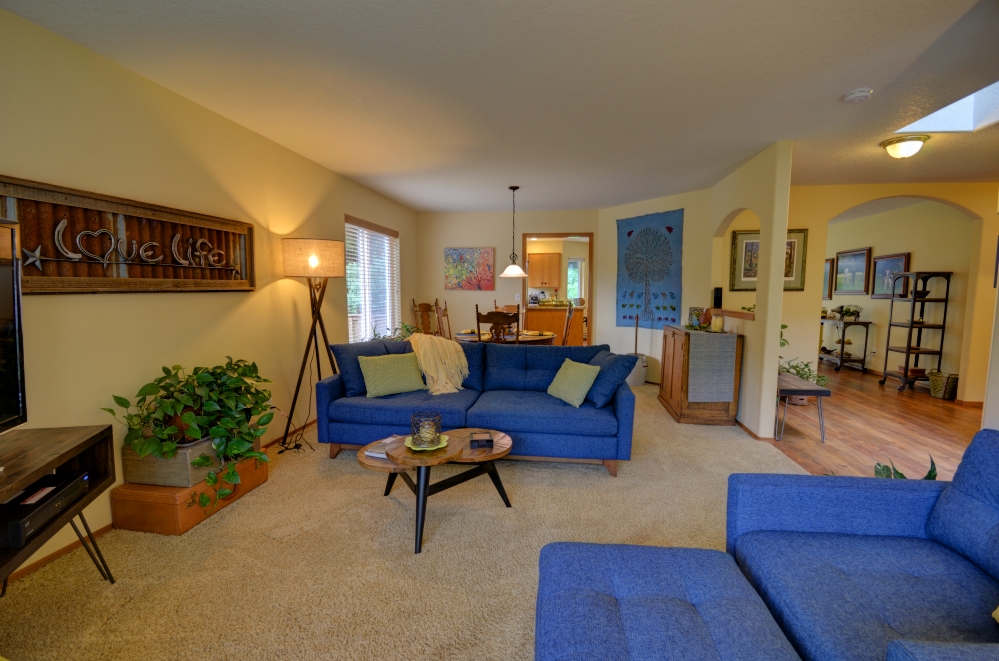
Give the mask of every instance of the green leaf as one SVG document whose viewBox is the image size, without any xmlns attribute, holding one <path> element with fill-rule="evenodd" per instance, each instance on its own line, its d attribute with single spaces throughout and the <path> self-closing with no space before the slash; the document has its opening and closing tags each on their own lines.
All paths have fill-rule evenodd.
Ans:
<svg viewBox="0 0 999 661">
<path fill-rule="evenodd" d="M 246 458 L 252 458 L 258 460 L 258 461 L 269 462 L 269 457 L 264 453 L 255 451 L 246 452 L 243 456 Z"/>
<path fill-rule="evenodd" d="M 190 464 L 195 467 L 209 467 L 213 464 L 211 458 L 204 454 L 203 454 L 195 458 Z"/>
<path fill-rule="evenodd" d="M 177 447 L 177 443 L 170 441 L 166 441 L 161 444 L 161 450 L 164 458 L 171 458 L 176 455 Z"/>
<path fill-rule="evenodd" d="M 876 463 L 874 469 L 874 473 L 875 477 L 880 478 L 886 478 L 890 479 L 892 477 L 891 472 L 891 468 L 888 466 L 880 463 Z"/>
<path fill-rule="evenodd" d="M 204 434 L 199 427 L 195 425 L 190 425 L 185 432 L 185 436 L 192 439 L 200 440 Z"/>
<path fill-rule="evenodd" d="M 171 371 L 168 367 L 164 366 L 162 368 L 163 373 L 167 376 L 170 376 L 172 372 Z"/>
<path fill-rule="evenodd" d="M 225 498 L 229 496 L 233 493 L 233 490 L 226 488 L 221 488 L 217 493 L 218 498 Z"/>
<path fill-rule="evenodd" d="M 136 396 L 140 397 L 156 395 L 160 391 L 160 387 L 154 383 L 148 383 L 141 388 L 138 392 Z"/>
<path fill-rule="evenodd" d="M 223 450 L 228 442 L 227 438 L 216 437 L 212 439 L 212 447 L 220 457 L 223 453 L 224 455 Z"/>
<path fill-rule="evenodd" d="M 235 469 L 235 464 L 230 464 L 228 469 L 223 476 L 223 481 L 224 481 L 230 484 L 236 484 L 240 483 L 240 477 L 238 473 Z"/>
<path fill-rule="evenodd" d="M 931 464 L 928 473 L 921 479 L 926 480 L 937 480 L 937 469 L 934 461 L 931 455 L 930 456 Z"/>
<path fill-rule="evenodd" d="M 219 421 L 219 425 L 227 429 L 234 429 L 238 428 L 238 424 L 233 421 L 232 419 L 228 418 L 223 418 Z"/>
<path fill-rule="evenodd" d="M 907 479 L 906 476 L 895 468 L 893 462 L 890 460 L 892 471 L 892 477 L 895 479 Z"/>
<path fill-rule="evenodd" d="M 108 408 L 103 408 L 103 407 L 99 410 L 105 411 L 113 415 L 117 415 L 117 413 L 114 409 Z"/>
<path fill-rule="evenodd" d="M 218 478 L 217 474 L 213 471 L 209 471 L 206 476 L 205 481 L 208 486 L 214 486 L 218 482 Z"/>
<path fill-rule="evenodd" d="M 124 442 L 129 444 L 138 439 L 142 437 L 142 428 L 134 428 L 129 430 L 125 437 Z"/>
<path fill-rule="evenodd" d="M 262 427 L 268 426 L 273 419 L 275 415 L 271 412 L 270 412 L 263 415 L 257 420 L 257 424 Z"/>
<path fill-rule="evenodd" d="M 202 492 L 199 496 L 198 500 L 199 504 L 202 508 L 206 508 L 211 502 L 210 497 L 206 494 Z"/>
<path fill-rule="evenodd" d="M 160 440 L 154 437 L 142 438 L 132 444 L 133 448 L 141 458 L 153 454 L 158 454 L 160 446 Z"/>
<path fill-rule="evenodd" d="M 113 399 L 118 406 L 126 409 L 131 407 L 131 404 L 129 400 L 119 396 L 113 394 Z"/>
<path fill-rule="evenodd" d="M 252 448 L 252 443 L 248 442 L 245 440 L 238 439 L 230 442 L 227 449 L 227 453 L 231 456 L 236 456 L 244 453 Z"/>
<path fill-rule="evenodd" d="M 188 394 L 184 393 L 177 396 L 176 399 L 180 402 L 189 407 L 193 407 L 194 403 L 192 399 Z"/>
<path fill-rule="evenodd" d="M 203 384 L 208 383 L 212 383 L 216 381 L 212 375 L 208 372 L 199 372 L 195 377 L 198 383 Z"/>
<path fill-rule="evenodd" d="M 163 433 L 168 436 L 172 436 L 178 433 L 179 429 L 175 425 L 171 425 L 163 430 Z"/>
<path fill-rule="evenodd" d="M 214 426 L 209 431 L 209 435 L 215 438 L 228 438 L 229 434 L 228 430 L 220 426 Z"/>
<path fill-rule="evenodd" d="M 189 411 L 181 414 L 181 420 L 186 424 L 192 426 L 197 426 L 197 421 L 194 412 Z"/>
<path fill-rule="evenodd" d="M 222 409 L 213 401 L 209 400 L 205 396 L 206 402 L 205 400 L 202 406 L 202 410 L 206 412 L 216 412 Z"/>
</svg>

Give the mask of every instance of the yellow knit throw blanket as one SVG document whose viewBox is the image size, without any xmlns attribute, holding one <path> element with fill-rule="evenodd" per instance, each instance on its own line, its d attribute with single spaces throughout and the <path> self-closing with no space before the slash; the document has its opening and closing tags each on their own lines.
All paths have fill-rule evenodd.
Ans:
<svg viewBox="0 0 999 661">
<path fill-rule="evenodd" d="M 431 395 L 455 393 L 462 389 L 461 383 L 469 373 L 467 359 L 463 350 L 457 342 L 440 337 L 415 332 L 408 340 L 412 345 L 421 370 L 426 378 L 427 385 Z"/>
</svg>

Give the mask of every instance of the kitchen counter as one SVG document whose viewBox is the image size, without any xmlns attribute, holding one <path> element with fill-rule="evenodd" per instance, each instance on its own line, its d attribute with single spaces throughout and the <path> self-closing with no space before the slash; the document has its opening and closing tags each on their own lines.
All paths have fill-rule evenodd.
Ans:
<svg viewBox="0 0 999 661">
<path fill-rule="evenodd" d="M 561 345 L 565 327 L 565 322 L 568 306 L 530 305 L 525 309 L 524 320 L 524 330 L 552 332 L 556 334 L 554 345 Z M 583 318 L 586 312 L 585 307 L 574 308 L 573 316 L 570 327 L 568 346 L 583 346 Z"/>
</svg>

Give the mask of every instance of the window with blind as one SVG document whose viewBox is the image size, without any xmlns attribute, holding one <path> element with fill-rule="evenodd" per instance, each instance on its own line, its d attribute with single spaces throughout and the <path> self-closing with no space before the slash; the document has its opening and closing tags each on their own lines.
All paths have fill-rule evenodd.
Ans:
<svg viewBox="0 0 999 661">
<path fill-rule="evenodd" d="M 378 335 L 392 334 L 401 324 L 400 291 L 399 244 L 398 233 L 348 216 L 346 220 L 346 235 L 345 239 L 349 341 L 353 343 L 369 340 Z"/>
</svg>

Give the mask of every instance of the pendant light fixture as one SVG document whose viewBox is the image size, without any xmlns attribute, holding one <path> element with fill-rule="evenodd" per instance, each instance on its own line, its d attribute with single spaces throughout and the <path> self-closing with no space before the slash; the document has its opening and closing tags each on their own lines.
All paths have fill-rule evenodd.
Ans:
<svg viewBox="0 0 999 661">
<path fill-rule="evenodd" d="M 500 275 L 500 277 L 527 277 L 527 273 L 517 264 L 518 256 L 515 250 L 515 240 L 516 236 L 515 223 L 515 212 L 516 214 L 515 198 L 516 192 L 520 186 L 510 186 L 509 188 L 512 192 L 513 199 L 512 234 L 512 250 L 510 256 L 511 263 Z"/>
</svg>

